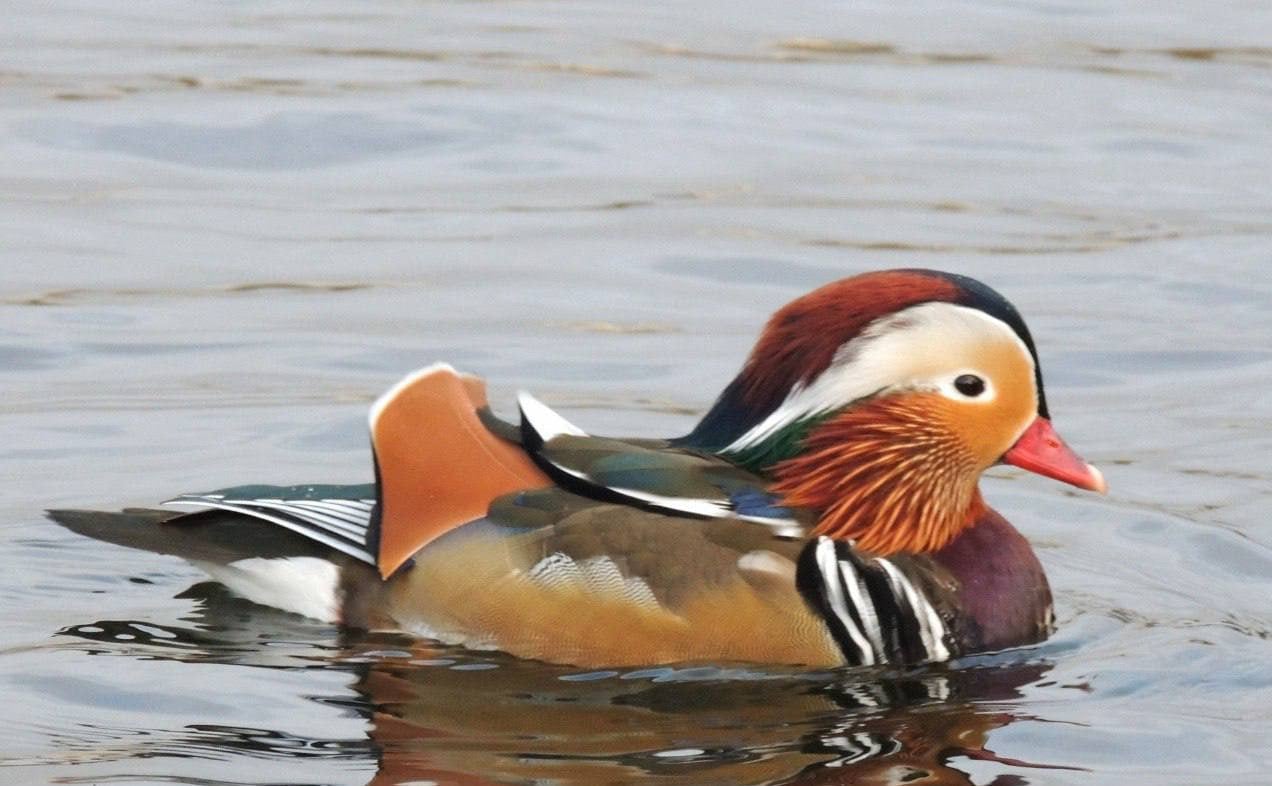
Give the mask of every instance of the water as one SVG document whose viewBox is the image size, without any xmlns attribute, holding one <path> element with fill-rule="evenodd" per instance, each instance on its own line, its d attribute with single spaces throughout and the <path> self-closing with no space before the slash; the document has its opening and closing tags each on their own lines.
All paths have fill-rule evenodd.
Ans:
<svg viewBox="0 0 1272 786">
<path fill-rule="evenodd" d="M 174 3 L 131 12 L 114 3 L 14 1 L 0 30 L 0 471 L 6 482 L 0 500 L 0 783 L 238 784 L 603 783 L 1265 784 L 1272 759 L 1272 610 L 1272 465 L 1272 193 L 1267 153 L 1272 140 L 1272 12 L 1262 3 L 1028 2 L 731 3 Z M 905 673 L 805 673 L 734 665 L 588 673 L 381 635 L 358 637 L 228 598 L 184 563 L 75 538 L 42 519 L 43 507 L 150 505 L 173 494 L 248 482 L 364 481 L 370 477 L 363 413 L 372 398 L 406 371 L 440 358 L 489 377 L 498 408 L 525 386 L 592 431 L 647 436 L 683 433 L 735 370 L 767 313 L 815 284 L 865 269 L 919 265 L 957 270 L 993 283 L 1024 311 L 1040 346 L 1056 423 L 1071 443 L 1106 471 L 1113 493 L 1103 500 L 1000 469 L 985 481 L 986 496 L 1035 541 L 1058 596 L 1059 633 L 1043 646 Z"/>
</svg>

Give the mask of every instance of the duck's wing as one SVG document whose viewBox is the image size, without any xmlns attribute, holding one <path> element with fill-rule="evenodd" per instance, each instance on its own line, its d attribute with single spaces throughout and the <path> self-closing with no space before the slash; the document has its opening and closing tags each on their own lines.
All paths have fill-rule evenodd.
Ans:
<svg viewBox="0 0 1272 786">
<path fill-rule="evenodd" d="M 510 494 L 494 502 L 486 518 L 448 534 L 417 553 L 410 568 L 390 582 L 391 615 L 408 629 L 448 642 L 478 648 L 496 648 L 524 657 L 596 667 L 693 661 L 745 661 L 825 666 L 843 663 L 832 634 L 801 598 L 795 583 L 796 564 L 803 540 L 779 537 L 767 526 L 734 518 L 693 518 L 588 498 L 556 487 Z"/>
<path fill-rule="evenodd" d="M 622 440 L 588 435 L 526 393 L 519 395 L 522 446 L 557 484 L 586 497 L 627 504 L 664 513 L 696 517 L 741 519 L 766 525 L 783 535 L 802 536 L 804 529 L 802 512 L 785 508 L 767 489 L 766 480 L 715 455 L 673 447 L 667 443 L 647 440 Z"/>
</svg>

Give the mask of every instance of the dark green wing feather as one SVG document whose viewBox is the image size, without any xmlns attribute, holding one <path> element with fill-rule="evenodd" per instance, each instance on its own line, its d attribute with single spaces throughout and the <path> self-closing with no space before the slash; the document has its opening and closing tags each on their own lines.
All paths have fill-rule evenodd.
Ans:
<svg viewBox="0 0 1272 786">
<path fill-rule="evenodd" d="M 702 518 L 738 518 L 768 524 L 792 534 L 803 533 L 802 513 L 782 507 L 777 499 L 767 491 L 765 479 L 715 455 L 671 446 L 667 442 L 623 440 L 586 435 L 529 395 L 521 395 L 521 443 L 541 467 L 562 486 L 581 495 L 607 501 L 620 502 L 659 511 Z"/>
</svg>

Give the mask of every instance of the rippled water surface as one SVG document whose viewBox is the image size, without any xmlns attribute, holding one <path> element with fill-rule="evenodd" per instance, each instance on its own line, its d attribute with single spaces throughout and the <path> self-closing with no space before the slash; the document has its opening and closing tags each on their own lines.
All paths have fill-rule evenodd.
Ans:
<svg viewBox="0 0 1272 786">
<path fill-rule="evenodd" d="M 1272 763 L 1272 393 L 1272 13 L 1266 3 L 1073 0 L 824 3 L 298 2 L 128 4 L 14 0 L 0 29 L 0 567 L 0 783 L 181 784 L 1267 784 Z M 359 482 L 371 478 L 363 418 L 369 401 L 406 371 L 441 358 L 490 378 L 497 409 L 523 386 L 597 433 L 682 434 L 734 372 L 767 313 L 809 287 L 859 270 L 898 266 L 942 267 L 984 278 L 1026 314 L 1040 346 L 1055 420 L 1072 444 L 1105 469 L 1113 492 L 1104 500 L 996 469 L 984 491 L 1035 543 L 1056 589 L 1060 632 L 1044 646 L 905 673 L 787 671 L 732 664 L 586 673 L 380 634 L 360 637 L 233 599 L 182 562 L 76 538 L 41 518 L 44 507 L 151 505 L 176 493 L 250 482 Z"/>
</svg>

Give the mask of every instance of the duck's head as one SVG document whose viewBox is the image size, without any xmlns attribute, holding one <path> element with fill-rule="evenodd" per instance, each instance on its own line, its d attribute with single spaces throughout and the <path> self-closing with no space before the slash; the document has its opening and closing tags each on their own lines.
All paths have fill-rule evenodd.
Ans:
<svg viewBox="0 0 1272 786">
<path fill-rule="evenodd" d="M 1001 461 L 1086 489 L 1104 492 L 1103 476 L 1074 453 L 1051 427 L 1035 345 L 1022 319 L 1010 302 L 984 284 L 963 276 L 927 270 L 899 270 L 864 274 L 828 284 L 788 304 L 772 317 L 742 370 L 684 444 L 718 453 L 773 479 L 772 489 L 789 505 L 812 510 L 819 514 L 818 534 L 855 539 L 860 547 L 880 554 L 936 551 L 985 512 L 976 486 L 982 471 Z"/>
</svg>

